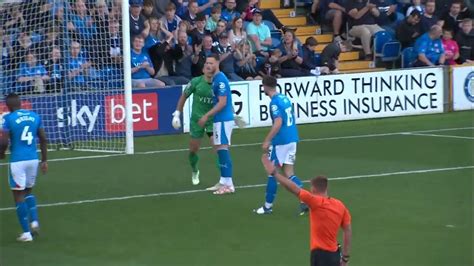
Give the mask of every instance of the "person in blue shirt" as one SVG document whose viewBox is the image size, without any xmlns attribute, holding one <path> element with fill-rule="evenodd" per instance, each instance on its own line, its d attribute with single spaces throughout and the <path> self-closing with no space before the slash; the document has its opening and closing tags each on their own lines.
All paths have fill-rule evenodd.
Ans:
<svg viewBox="0 0 474 266">
<path fill-rule="evenodd" d="M 91 40 L 96 36 L 97 30 L 92 17 L 88 15 L 88 10 L 86 5 L 83 0 L 79 0 L 75 2 L 75 14 L 72 14 L 69 21 L 67 26 L 69 30 L 77 34 L 82 41 Z"/>
<path fill-rule="evenodd" d="M 43 65 L 37 61 L 36 56 L 33 51 L 29 50 L 26 55 L 25 63 L 20 64 L 20 69 L 18 73 L 17 84 L 18 88 L 23 92 L 44 92 L 46 83 L 50 80 L 50 76 L 49 76 L 47 71 Z"/>
<path fill-rule="evenodd" d="M 417 60 L 414 64 L 415 67 L 431 66 L 440 65 L 444 65 L 445 61 L 445 55 L 443 45 L 441 39 L 442 29 L 439 25 L 435 25 L 431 27 L 430 31 L 424 34 L 417 39 L 415 43 L 414 50 L 417 56 Z"/>
<path fill-rule="evenodd" d="M 87 88 L 86 79 L 89 75 L 91 68 L 91 63 L 85 58 L 84 54 L 81 49 L 81 44 L 72 40 L 70 48 L 70 55 L 65 63 L 66 63 L 67 75 L 67 81 L 68 87 L 71 91 L 82 90 Z"/>
<path fill-rule="evenodd" d="M 46 173 L 48 169 L 47 158 L 47 140 L 40 116 L 32 111 L 21 109 L 21 101 L 18 95 L 11 93 L 6 98 L 6 104 L 10 113 L 4 116 L 4 120 L 3 129 L 0 140 L 0 159 L 4 159 L 6 151 L 10 142 L 10 169 L 9 184 L 12 191 L 16 205 L 16 213 L 23 232 L 17 239 L 19 242 L 29 242 L 33 241 L 32 233 L 38 232 L 39 228 L 39 223 L 36 202 L 36 197 L 31 193 L 36 181 L 38 166 L 40 166 L 43 173 Z M 41 164 L 38 159 L 37 146 L 37 140 L 39 139 L 41 154 Z"/>
<path fill-rule="evenodd" d="M 291 102 L 288 97 L 277 92 L 277 79 L 271 76 L 265 76 L 262 81 L 265 94 L 271 99 L 269 107 L 272 124 L 271 129 L 265 138 L 262 144 L 263 151 L 269 155 L 270 159 L 278 169 L 281 169 L 287 177 L 300 187 L 302 187 L 302 183 L 294 173 L 294 165 L 296 157 L 297 144 L 299 139 L 293 107 Z M 274 200 L 277 190 L 277 182 L 274 176 L 269 176 L 267 182 L 265 202 L 264 206 L 254 210 L 255 214 L 271 214 Z M 300 214 L 304 214 L 308 209 L 306 205 L 302 203 L 300 205 Z"/>
<path fill-rule="evenodd" d="M 131 52 L 131 58 L 132 88 L 151 88 L 164 87 L 165 85 L 162 81 L 152 78 L 155 74 L 155 70 L 151 59 L 147 52 L 143 51 L 144 43 L 144 37 L 138 35 L 133 38 L 133 46 Z"/>
<path fill-rule="evenodd" d="M 236 9 L 236 0 L 226 0 L 225 3 L 225 8 L 222 10 L 221 17 L 224 20 L 231 26 L 230 23 L 232 23 L 233 19 L 237 17 L 240 17 L 241 15 Z"/>
<path fill-rule="evenodd" d="M 214 192 L 214 194 L 218 195 L 234 193 L 235 189 L 232 178 L 232 162 L 229 150 L 229 147 L 231 143 L 231 136 L 234 125 L 234 113 L 232 103 L 232 96 L 229 81 L 225 75 L 219 69 L 219 56 L 213 53 L 206 58 L 205 68 L 213 74 L 212 86 L 214 106 L 211 110 L 201 117 L 198 122 L 199 126 L 204 127 L 209 118 L 213 116 L 213 141 L 214 149 L 217 151 L 221 176 L 219 182 L 215 185 L 206 189 Z"/>
</svg>

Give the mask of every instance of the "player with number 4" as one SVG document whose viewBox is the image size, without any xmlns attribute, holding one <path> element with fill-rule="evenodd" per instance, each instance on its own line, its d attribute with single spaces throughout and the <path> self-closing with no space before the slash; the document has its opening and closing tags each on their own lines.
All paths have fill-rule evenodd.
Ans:
<svg viewBox="0 0 474 266">
<path fill-rule="evenodd" d="M 271 99 L 270 106 L 270 113 L 273 124 L 262 145 L 263 151 L 269 155 L 271 161 L 291 180 L 300 187 L 302 187 L 302 183 L 294 173 L 294 165 L 296 157 L 297 143 L 299 140 L 293 108 L 291 101 L 285 95 L 278 93 L 276 89 L 277 85 L 277 80 L 271 76 L 265 76 L 262 82 L 265 94 Z M 265 201 L 263 206 L 253 211 L 257 214 L 271 214 L 273 209 L 273 204 L 277 190 L 277 182 L 274 176 L 268 176 Z M 305 214 L 308 209 L 304 203 L 300 203 L 300 215 Z"/>
<path fill-rule="evenodd" d="M 0 139 L 0 159 L 4 159 L 9 143 L 11 143 L 11 149 L 9 175 L 9 182 L 14 198 L 16 205 L 16 211 L 23 233 L 16 239 L 21 242 L 29 242 L 33 240 L 32 233 L 37 233 L 39 229 L 38 215 L 35 196 L 32 193 L 32 189 L 35 184 L 37 174 L 39 164 L 44 174 L 48 170 L 47 158 L 47 139 L 39 115 L 32 111 L 21 109 L 21 101 L 18 95 L 11 93 L 6 98 L 6 104 L 10 113 L 4 116 L 4 121 L 2 135 Z M 41 164 L 38 160 L 37 145 L 37 137 L 39 139 L 41 154 Z"/>
</svg>

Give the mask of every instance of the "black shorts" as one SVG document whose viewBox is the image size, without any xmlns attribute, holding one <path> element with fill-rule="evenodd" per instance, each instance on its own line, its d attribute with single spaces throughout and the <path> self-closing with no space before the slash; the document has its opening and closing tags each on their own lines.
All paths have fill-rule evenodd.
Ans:
<svg viewBox="0 0 474 266">
<path fill-rule="evenodd" d="M 340 266 L 340 262 L 341 256 L 339 250 L 338 250 L 334 252 L 325 251 L 325 250 L 316 249 L 311 251 L 311 262 L 310 266 Z"/>
</svg>

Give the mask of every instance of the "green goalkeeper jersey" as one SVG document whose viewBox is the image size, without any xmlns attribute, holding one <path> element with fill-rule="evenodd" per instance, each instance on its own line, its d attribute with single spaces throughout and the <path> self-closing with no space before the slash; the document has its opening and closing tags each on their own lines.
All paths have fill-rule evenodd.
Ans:
<svg viewBox="0 0 474 266">
<path fill-rule="evenodd" d="M 193 100 L 192 107 L 191 120 L 197 121 L 204 115 L 214 107 L 213 102 L 212 89 L 211 87 L 212 83 L 208 83 L 203 75 L 198 77 L 193 78 L 190 82 L 186 87 L 184 91 L 185 96 L 188 97 L 193 93 Z"/>
</svg>

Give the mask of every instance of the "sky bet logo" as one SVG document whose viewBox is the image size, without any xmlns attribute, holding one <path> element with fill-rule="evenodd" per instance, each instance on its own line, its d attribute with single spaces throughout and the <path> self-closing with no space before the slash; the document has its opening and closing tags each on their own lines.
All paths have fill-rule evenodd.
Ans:
<svg viewBox="0 0 474 266">
<path fill-rule="evenodd" d="M 92 108 L 86 105 L 81 105 L 83 106 L 78 105 L 77 100 L 71 100 L 71 106 L 67 108 L 62 107 L 57 109 L 58 127 L 63 128 L 67 126 L 77 127 L 78 126 L 86 127 L 89 134 L 94 130 L 100 110 L 101 106 L 97 105 Z"/>
<path fill-rule="evenodd" d="M 133 105 L 132 103 L 132 111 L 134 131 L 142 131 L 157 130 L 159 129 L 158 118 L 158 95 L 155 93 L 139 93 L 132 96 Z M 113 96 L 109 96 L 105 97 L 106 132 L 111 133 L 125 131 L 125 103 L 123 95 L 117 95 Z"/>
</svg>

